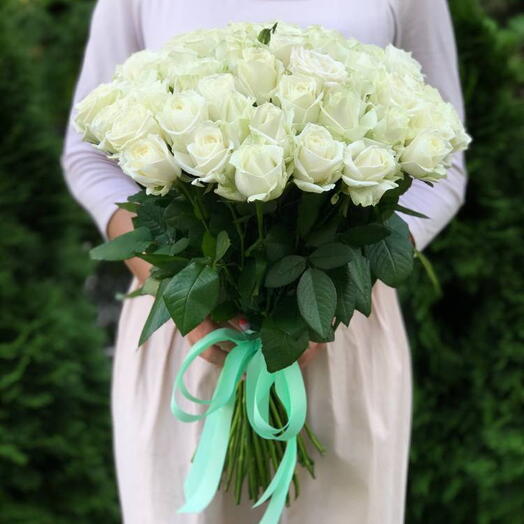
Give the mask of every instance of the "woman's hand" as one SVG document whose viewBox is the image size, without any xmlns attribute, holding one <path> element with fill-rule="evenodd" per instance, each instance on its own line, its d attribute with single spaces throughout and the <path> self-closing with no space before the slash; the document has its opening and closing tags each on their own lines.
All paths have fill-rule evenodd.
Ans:
<svg viewBox="0 0 524 524">
<path fill-rule="evenodd" d="M 118 209 L 112 216 L 108 224 L 107 231 L 108 238 L 112 239 L 118 236 L 133 230 L 132 218 L 135 214 L 123 209 Z M 213 345 L 203 352 L 200 356 L 209 362 L 219 367 L 222 367 L 228 352 L 232 348 L 232 343 L 224 343 L 220 345 Z M 137 257 L 134 257 L 124 261 L 131 272 L 138 280 L 142 285 L 150 274 L 151 264 Z M 224 326 L 219 326 L 207 317 L 203 322 L 187 334 L 187 338 L 191 345 L 195 344 L 199 340 L 209 333 L 218 328 Z M 320 352 L 325 351 L 326 343 L 320 343 L 310 342 L 309 346 L 300 357 L 298 361 L 303 370 Z M 228 324 L 236 329 L 243 331 L 249 328 L 249 325 L 244 317 L 238 316 L 230 320 Z"/>
<path fill-rule="evenodd" d="M 326 343 L 322 343 L 310 342 L 308 347 L 300 357 L 299 356 L 298 363 L 303 371 L 309 363 L 317 356 L 321 353 L 326 350 Z"/>
<path fill-rule="evenodd" d="M 207 334 L 222 326 L 220 326 L 207 317 L 204 321 L 186 335 L 187 339 L 192 346 Z M 222 367 L 228 352 L 226 348 L 219 347 L 218 345 L 211 346 L 198 356 L 217 366 Z"/>
<path fill-rule="evenodd" d="M 111 240 L 123 234 L 133 230 L 132 218 L 136 215 L 129 211 L 119 208 L 111 217 L 107 227 L 107 237 Z M 151 264 L 137 257 L 134 257 L 124 261 L 125 263 L 133 275 L 137 278 L 141 285 L 143 284 L 150 274 Z"/>
</svg>

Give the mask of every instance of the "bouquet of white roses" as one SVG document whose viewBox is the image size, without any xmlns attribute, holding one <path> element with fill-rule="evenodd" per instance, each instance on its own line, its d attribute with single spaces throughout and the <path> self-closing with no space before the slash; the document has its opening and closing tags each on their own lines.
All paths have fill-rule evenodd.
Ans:
<svg viewBox="0 0 524 524">
<path fill-rule="evenodd" d="M 182 511 L 200 511 L 209 503 L 221 481 L 239 497 L 246 478 L 250 497 L 261 503 L 271 497 L 263 522 L 277 522 L 288 494 L 297 462 L 314 472 L 305 442 L 322 447 L 306 424 L 306 396 L 297 360 L 311 341 L 331 341 L 340 322 L 348 326 L 354 310 L 370 315 L 372 284 L 378 279 L 391 286 L 398 286 L 412 270 L 413 250 L 406 224 L 395 212 L 424 216 L 397 203 L 415 177 L 431 184 L 444 176 L 452 154 L 467 147 L 470 139 L 451 104 L 444 102 L 437 91 L 425 83 L 419 64 L 400 48 L 365 45 L 318 26 L 305 29 L 279 22 L 267 27 L 248 23 L 232 24 L 222 29 L 198 31 L 174 37 L 160 52 L 140 51 L 119 66 L 111 83 L 100 85 L 77 106 L 76 124 L 83 137 L 117 161 L 124 172 L 146 188 L 119 205 L 136 213 L 133 231 L 93 249 L 92 257 L 113 260 L 138 256 L 154 265 L 143 291 L 157 296 L 141 335 L 140 344 L 171 317 L 184 335 L 209 316 L 221 323 L 242 312 L 252 327 L 247 333 L 221 328 L 192 347 L 174 385 L 172 408 L 176 416 L 187 421 L 208 416 L 185 488 L 186 503 Z M 234 342 L 205 415 L 192 415 L 179 409 L 177 391 L 201 404 L 184 388 L 183 375 L 193 359 L 212 344 L 227 340 Z"/>
</svg>

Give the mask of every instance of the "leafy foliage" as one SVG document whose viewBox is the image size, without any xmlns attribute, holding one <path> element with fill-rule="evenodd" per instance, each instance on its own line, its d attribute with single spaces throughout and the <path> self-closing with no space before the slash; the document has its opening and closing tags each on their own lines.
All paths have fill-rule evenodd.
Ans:
<svg viewBox="0 0 524 524">
<path fill-rule="evenodd" d="M 23 10 L 20 3 L 2 2 L 0 9 L 0 111 L 2 118 L 0 141 L 0 331 L 0 521 L 7 523 L 68 524 L 72 522 L 87 523 L 96 520 L 109 523 L 118 521 L 112 466 L 108 402 L 109 384 L 109 363 L 102 350 L 104 334 L 94 326 L 96 313 L 83 295 L 82 285 L 92 268 L 80 243 L 86 222 L 67 193 L 58 164 L 60 138 L 47 111 L 51 99 L 55 94 L 45 82 L 47 65 L 36 59 L 44 51 L 37 39 L 47 24 L 49 39 L 54 34 L 45 10 L 29 5 Z M 57 67 L 55 81 L 60 84 L 63 65 L 69 61 L 64 59 Z M 35 27 L 35 33 L 25 32 L 20 39 L 20 28 Z"/>
<path fill-rule="evenodd" d="M 524 243 L 522 239 L 524 180 L 522 173 L 524 153 L 520 144 L 524 135 L 524 106 L 518 98 L 518 87 L 514 66 L 518 59 L 515 39 L 509 39 L 479 8 L 474 0 L 451 0 L 450 4 L 454 18 L 467 111 L 468 127 L 475 140 L 467 156 L 470 181 L 465 205 L 456 220 L 431 246 L 427 253 L 435 267 L 443 288 L 443 296 L 438 298 L 431 284 L 418 267 L 403 295 L 405 317 L 411 337 L 416 385 L 407 522 L 433 524 L 448 522 L 459 524 L 513 523 L 520 521 L 524 512 L 524 454 L 522 365 L 524 360 L 524 276 L 522 270 Z"/>
</svg>

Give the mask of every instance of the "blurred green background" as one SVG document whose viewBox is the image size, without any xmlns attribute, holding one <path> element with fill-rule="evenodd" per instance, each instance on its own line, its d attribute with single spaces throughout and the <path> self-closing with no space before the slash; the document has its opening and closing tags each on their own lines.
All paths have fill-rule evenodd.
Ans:
<svg viewBox="0 0 524 524">
<path fill-rule="evenodd" d="M 0 275 L 0 523 L 119 523 L 111 445 L 109 407 L 110 352 L 119 306 L 113 294 L 126 288 L 128 277 L 120 265 L 92 265 L 86 251 L 100 239 L 91 222 L 67 193 L 58 163 L 63 130 L 87 32 L 93 0 L 1 0 L 0 11 Z M 407 515 L 407 523 L 524 523 L 524 394 L 522 365 L 524 360 L 524 226 L 524 108 L 522 102 L 524 79 L 524 17 L 520 0 L 450 0 L 457 36 L 469 130 L 475 139 L 467 159 L 470 177 L 467 200 L 459 215 L 427 252 L 436 267 L 445 293 L 438 297 L 420 267 L 400 293 L 412 345 L 415 380 L 415 399 Z"/>
</svg>

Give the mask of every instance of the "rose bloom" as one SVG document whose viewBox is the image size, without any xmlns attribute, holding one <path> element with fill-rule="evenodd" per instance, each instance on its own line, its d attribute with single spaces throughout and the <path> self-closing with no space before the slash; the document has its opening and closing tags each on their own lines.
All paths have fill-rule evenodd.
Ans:
<svg viewBox="0 0 524 524">
<path fill-rule="evenodd" d="M 147 194 L 158 194 L 163 195 L 167 193 L 176 179 L 180 176 L 181 172 L 180 166 L 176 162 L 163 139 L 159 136 L 154 134 L 150 134 L 145 137 L 141 138 L 130 143 L 125 147 L 120 155 L 119 163 L 123 171 L 137 182 L 146 187 Z"/>
<path fill-rule="evenodd" d="M 246 144 L 241 146 L 231 155 L 230 164 L 235 167 L 234 181 L 237 192 L 249 202 L 257 200 L 268 201 L 279 197 L 282 193 L 287 181 L 287 176 L 283 148 L 274 145 L 260 144 Z"/>
<path fill-rule="evenodd" d="M 319 193 L 333 189 L 337 180 L 340 178 L 343 163 L 344 143 L 334 140 L 327 128 L 309 123 L 296 138 L 294 183 L 303 191 Z"/>
<path fill-rule="evenodd" d="M 345 185 L 345 190 L 350 196 L 354 204 L 364 206 L 376 205 L 386 191 L 397 186 L 396 181 L 399 177 L 399 167 L 393 151 L 383 144 L 365 139 L 348 145 L 345 152 L 342 179 Z"/>
</svg>

